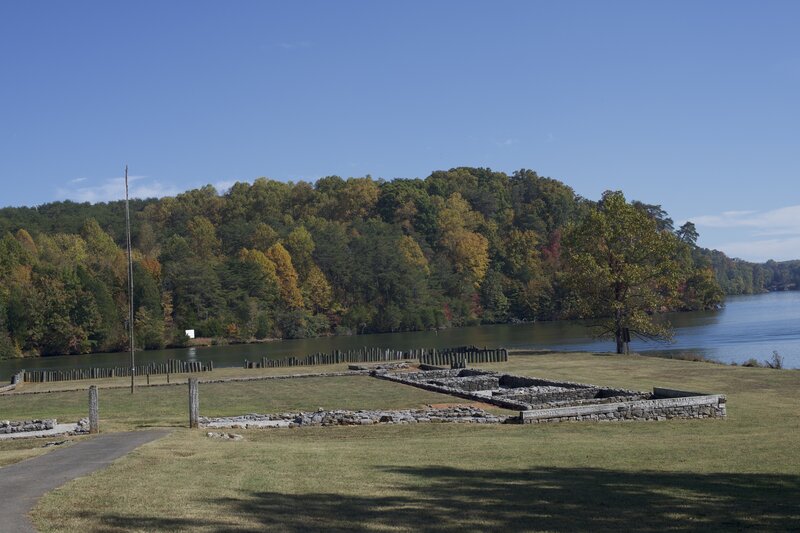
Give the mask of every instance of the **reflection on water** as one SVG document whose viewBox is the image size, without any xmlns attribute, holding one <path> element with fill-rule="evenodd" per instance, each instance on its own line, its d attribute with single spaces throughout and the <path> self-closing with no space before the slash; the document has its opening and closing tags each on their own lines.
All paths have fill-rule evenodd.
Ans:
<svg viewBox="0 0 800 533">
<path fill-rule="evenodd" d="M 137 352 L 137 362 L 155 362 L 173 358 L 203 361 L 213 360 L 216 366 L 240 366 L 245 359 L 256 360 L 264 356 L 306 355 L 312 353 L 368 347 L 416 348 L 429 347 L 437 348 L 470 344 L 479 346 L 563 350 L 614 351 L 613 341 L 594 339 L 583 321 L 560 321 L 530 324 L 481 326 L 426 332 L 398 333 L 278 341 L 253 345 L 220 346 Z M 770 358 L 774 349 L 781 354 L 787 367 L 800 369 L 800 292 L 782 292 L 751 296 L 731 297 L 723 310 L 668 314 L 668 318 L 675 326 L 675 342 L 669 345 L 634 341 L 631 346 L 633 351 L 680 352 L 694 353 L 726 362 L 743 362 L 752 357 L 761 361 Z M 128 353 L 24 359 L 0 362 L 0 378 L 4 381 L 19 368 L 43 368 L 127 365 Z"/>
</svg>

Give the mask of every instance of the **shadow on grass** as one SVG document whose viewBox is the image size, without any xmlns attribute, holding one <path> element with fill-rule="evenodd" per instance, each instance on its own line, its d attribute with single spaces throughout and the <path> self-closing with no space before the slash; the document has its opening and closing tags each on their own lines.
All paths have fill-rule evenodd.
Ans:
<svg viewBox="0 0 800 533">
<path fill-rule="evenodd" d="M 435 467 L 383 468 L 394 477 L 388 490 L 397 496 L 344 496 L 325 494 L 292 495 L 272 492 L 243 493 L 241 498 L 204 501 L 219 511 L 218 516 L 237 516 L 253 528 L 238 531 L 280 531 L 393 529 L 439 531 L 498 531 L 545 530 L 549 531 L 600 530 L 632 531 L 759 530 L 787 531 L 800 529 L 800 476 L 755 474 L 638 473 L 595 469 L 547 468 L 523 471 L 496 471 Z M 99 514 L 97 518 L 107 528 L 156 530 L 201 528 L 205 530 L 222 531 L 235 529 L 231 523 L 211 523 L 194 520 L 166 519 Z"/>
</svg>

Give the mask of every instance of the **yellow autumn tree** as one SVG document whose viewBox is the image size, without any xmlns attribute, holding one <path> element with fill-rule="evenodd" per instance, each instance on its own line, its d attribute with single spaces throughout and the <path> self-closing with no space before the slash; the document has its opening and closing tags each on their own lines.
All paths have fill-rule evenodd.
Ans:
<svg viewBox="0 0 800 533">
<path fill-rule="evenodd" d="M 303 308 L 303 298 L 298 283 L 298 276 L 289 253 L 280 243 L 276 243 L 267 250 L 266 257 L 274 263 L 279 285 L 281 299 L 286 306 L 290 308 Z"/>
<path fill-rule="evenodd" d="M 465 276 L 477 288 L 485 276 L 489 266 L 488 241 L 483 235 L 464 230 L 445 233 L 442 238 L 442 244 L 448 252 L 457 272 Z"/>
<path fill-rule="evenodd" d="M 77 265 L 85 264 L 89 253 L 86 243 L 80 235 L 57 233 L 52 235 L 40 234 L 36 237 L 38 238 L 37 247 L 40 253 L 40 257 L 45 261 L 66 268 L 76 268 Z"/>
<path fill-rule="evenodd" d="M 462 275 L 471 284 L 478 287 L 485 276 L 489 266 L 488 239 L 476 231 L 482 220 L 482 215 L 472 210 L 468 202 L 458 193 L 453 193 L 447 200 L 441 203 L 437 220 L 440 236 L 440 244 L 447 254 L 454 267 L 455 271 Z"/>
<path fill-rule="evenodd" d="M 505 241 L 505 246 L 506 250 L 505 257 L 507 263 L 514 276 L 526 281 L 541 276 L 541 264 L 537 248 L 539 241 L 537 234 L 531 230 L 524 230 L 512 229 L 509 233 L 508 237 Z"/>
<path fill-rule="evenodd" d="M 429 263 L 416 240 L 412 236 L 404 235 L 400 240 L 398 246 L 401 254 L 407 264 L 419 268 L 427 276 L 430 272 Z"/>
<path fill-rule="evenodd" d="M 21 228 L 17 232 L 15 236 L 16 239 L 25 251 L 29 254 L 30 258 L 35 258 L 38 254 L 38 250 L 36 245 L 33 239 L 30 234 L 27 230 Z"/>
<path fill-rule="evenodd" d="M 315 313 L 319 313 L 327 311 L 330 307 L 333 296 L 332 288 L 324 274 L 317 265 L 313 264 L 309 270 L 307 277 L 303 286 L 303 295 L 310 306 Z"/>
</svg>

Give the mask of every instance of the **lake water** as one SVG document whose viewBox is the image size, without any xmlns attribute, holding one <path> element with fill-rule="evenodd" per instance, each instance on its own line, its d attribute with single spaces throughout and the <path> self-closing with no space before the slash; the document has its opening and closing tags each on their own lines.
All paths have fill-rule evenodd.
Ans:
<svg viewBox="0 0 800 533">
<path fill-rule="evenodd" d="M 278 341 L 254 345 L 219 346 L 137 352 L 137 363 L 155 362 L 170 359 L 213 361 L 217 367 L 242 365 L 245 359 L 258 360 L 263 356 L 305 355 L 316 352 L 326 352 L 364 347 L 388 347 L 401 349 L 466 345 L 497 347 L 606 352 L 615 350 L 613 340 L 593 339 L 585 323 L 574 321 L 559 321 L 530 324 L 479 326 L 451 329 L 438 332 L 395 333 Z M 674 344 L 635 341 L 630 345 L 633 352 L 681 352 L 698 354 L 724 362 L 743 362 L 752 357 L 760 361 L 771 358 L 774 350 L 782 354 L 786 368 L 800 368 L 800 291 L 729 297 L 724 308 L 717 311 L 674 313 L 667 315 L 675 329 Z M 0 382 L 5 382 L 18 369 L 82 367 L 93 366 L 125 366 L 128 360 L 128 353 L 77 355 L 0 361 Z"/>
</svg>

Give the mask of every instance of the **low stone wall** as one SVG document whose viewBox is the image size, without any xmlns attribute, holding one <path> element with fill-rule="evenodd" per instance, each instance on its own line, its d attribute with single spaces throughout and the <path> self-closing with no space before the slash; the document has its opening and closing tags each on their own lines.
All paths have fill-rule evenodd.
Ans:
<svg viewBox="0 0 800 533">
<path fill-rule="evenodd" d="M 26 432 L 52 430 L 56 425 L 56 419 L 48 419 L 40 420 L 11 421 L 0 421 L 0 434 L 21 433 Z"/>
<path fill-rule="evenodd" d="M 404 361 L 399 362 L 392 362 L 372 364 L 352 364 L 348 365 L 348 370 L 353 371 L 388 371 L 406 369 L 411 368 L 409 363 Z"/>
<path fill-rule="evenodd" d="M 527 387 L 519 389 L 513 389 L 496 393 L 496 395 L 520 401 L 532 405 L 539 405 L 563 402 L 572 402 L 582 400 L 594 399 L 598 396 L 600 389 L 593 387 L 578 389 L 565 388 L 552 386 L 540 386 L 538 387 Z"/>
<path fill-rule="evenodd" d="M 373 374 L 378 377 L 433 391 L 492 404 L 502 407 L 521 411 L 519 422 L 532 423 L 574 420 L 663 420 L 673 418 L 722 418 L 726 416 L 725 397 L 656 387 L 652 393 L 570 382 L 510 375 L 487 371 L 464 369 L 399 374 Z"/>
<path fill-rule="evenodd" d="M 506 389 L 493 393 L 494 396 L 508 398 L 527 403 L 532 407 L 537 406 L 555 406 L 566 403 L 609 403 L 613 401 L 625 401 L 645 399 L 650 399 L 653 395 L 646 392 L 588 386 L 581 388 L 574 388 L 555 386 L 532 386 L 518 389 Z"/>
<path fill-rule="evenodd" d="M 200 427 L 213 428 L 242 428 L 246 429 L 280 427 L 329 426 L 356 426 L 380 424 L 454 423 L 494 424 L 519 421 L 518 416 L 508 417 L 498 416 L 470 406 L 458 406 L 460 407 L 396 410 L 369 410 L 353 411 L 341 410 L 272 414 L 252 414 L 236 417 L 214 418 L 200 417 Z"/>
<path fill-rule="evenodd" d="M 456 388 L 468 392 L 499 389 L 500 387 L 498 375 L 479 375 L 474 376 L 451 378 L 442 378 L 430 380 L 430 383 L 447 387 Z"/>
<path fill-rule="evenodd" d="M 433 391 L 485 402 L 505 408 L 517 410 L 527 410 L 537 407 L 554 407 L 560 404 L 587 401 L 598 403 L 603 399 L 624 399 L 633 400 L 650 398 L 650 394 L 645 392 L 611 388 L 565 381 L 560 381 L 498 373 L 491 371 L 471 369 L 450 369 L 398 374 L 384 374 L 379 377 Z"/>
<path fill-rule="evenodd" d="M 493 396 L 490 391 L 466 391 L 460 388 L 441 384 L 436 384 L 426 380 L 418 374 L 436 374 L 464 372 L 464 370 L 439 370 L 429 372 L 393 374 L 391 373 L 373 373 L 374 377 L 408 385 L 431 391 L 445 394 L 474 401 L 478 401 L 513 410 L 525 410 L 530 408 L 530 405 L 524 402 L 501 396 Z M 451 377 L 445 374 L 441 377 Z"/>
<path fill-rule="evenodd" d="M 577 406 L 523 411 L 520 415 L 521 423 L 534 423 L 591 420 L 596 421 L 655 420 L 664 420 L 676 418 L 726 418 L 726 399 L 724 395 L 703 395 L 699 396 L 680 397 L 612 403 L 601 405 Z"/>
</svg>

